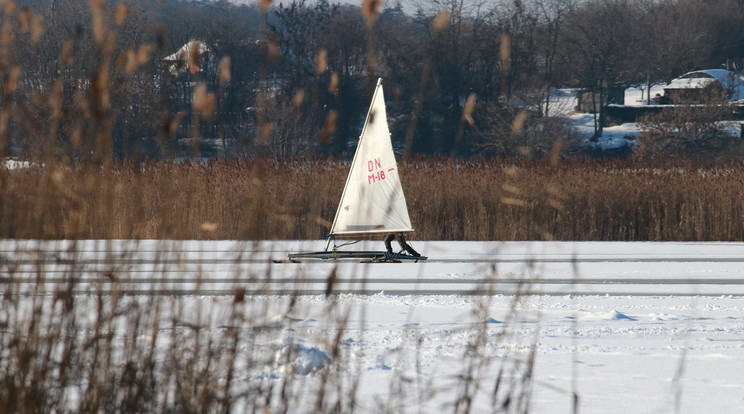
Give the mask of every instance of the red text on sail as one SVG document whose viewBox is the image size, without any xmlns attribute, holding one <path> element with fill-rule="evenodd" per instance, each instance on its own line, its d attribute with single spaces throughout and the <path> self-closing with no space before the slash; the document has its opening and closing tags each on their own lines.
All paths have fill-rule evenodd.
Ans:
<svg viewBox="0 0 744 414">
<path fill-rule="evenodd" d="M 372 184 L 386 179 L 386 171 L 382 168 L 381 161 L 379 157 L 375 158 L 375 159 L 368 161 L 368 184 Z M 393 171 L 395 168 L 388 168 L 387 172 Z"/>
</svg>

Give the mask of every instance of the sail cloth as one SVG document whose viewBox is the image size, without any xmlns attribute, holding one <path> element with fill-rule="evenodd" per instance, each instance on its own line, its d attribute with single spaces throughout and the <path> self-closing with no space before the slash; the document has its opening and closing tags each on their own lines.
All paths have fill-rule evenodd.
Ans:
<svg viewBox="0 0 744 414">
<path fill-rule="evenodd" d="M 387 120 L 382 82 L 379 78 L 343 192 L 330 233 L 330 237 L 384 233 L 411 232 L 412 228 L 393 150 Z"/>
</svg>

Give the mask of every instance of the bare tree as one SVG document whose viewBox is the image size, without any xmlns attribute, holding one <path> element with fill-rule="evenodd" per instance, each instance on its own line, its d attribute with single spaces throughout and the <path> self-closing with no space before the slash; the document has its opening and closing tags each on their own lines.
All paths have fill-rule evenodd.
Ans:
<svg viewBox="0 0 744 414">
<path fill-rule="evenodd" d="M 583 87 L 590 90 L 594 108 L 599 108 L 594 117 L 594 138 L 601 135 L 604 122 L 604 106 L 606 102 L 608 87 L 631 78 L 634 71 L 627 64 L 637 44 L 632 22 L 638 22 L 640 18 L 631 0 L 610 0 L 608 1 L 590 1 L 571 15 L 570 24 L 571 30 L 566 33 L 572 59 L 576 59 L 576 72 Z"/>
<path fill-rule="evenodd" d="M 550 99 L 550 86 L 560 85 L 560 77 L 556 77 L 556 60 L 563 52 L 564 47 L 562 43 L 565 39 L 563 35 L 564 29 L 570 15 L 576 7 L 577 0 L 532 0 L 531 6 L 538 20 L 536 50 L 539 55 L 536 58 L 541 60 L 544 84 L 542 88 L 544 108 L 543 114 L 549 115 Z"/>
<path fill-rule="evenodd" d="M 427 8 L 421 10 L 417 19 L 430 35 L 426 51 L 431 60 L 432 73 L 429 91 L 433 96 L 424 107 L 429 114 L 424 114 L 435 129 L 442 132 L 432 137 L 430 148 L 437 152 L 449 154 L 458 151 L 456 138 L 462 125 L 463 105 L 469 95 L 490 89 L 493 93 L 484 93 L 482 99 L 490 99 L 499 89 L 492 84 L 499 79 L 493 75 L 498 72 L 497 65 L 498 49 L 494 49 L 494 33 L 492 29 L 494 10 L 487 1 L 438 0 L 427 3 Z M 424 10 L 428 10 L 430 14 L 426 15 Z"/>
</svg>

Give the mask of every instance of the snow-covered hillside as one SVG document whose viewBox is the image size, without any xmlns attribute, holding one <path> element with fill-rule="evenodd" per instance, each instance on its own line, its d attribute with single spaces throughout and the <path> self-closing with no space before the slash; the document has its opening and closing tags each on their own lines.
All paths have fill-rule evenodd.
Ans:
<svg viewBox="0 0 744 414">
<path fill-rule="evenodd" d="M 590 140 L 594 134 L 595 114 L 576 112 L 577 102 L 576 89 L 552 89 L 551 102 L 549 115 L 565 117 L 570 120 L 571 124 L 580 135 L 587 146 L 604 151 L 614 150 L 628 146 L 633 147 L 636 139 L 640 132 L 637 124 L 632 122 L 604 127 L 601 136 L 595 141 Z M 624 101 L 626 106 L 647 106 L 648 91 L 634 87 L 625 89 Z M 741 127 L 741 121 L 725 121 L 733 135 L 739 134 Z M 667 84 L 658 84 L 653 86 L 650 93 L 651 97 L 664 94 L 664 88 Z"/>
<path fill-rule="evenodd" d="M 602 150 L 611 150 L 635 145 L 635 140 L 640 131 L 635 123 L 626 123 L 619 125 L 605 127 L 601 136 L 594 142 L 589 140 L 594 134 L 595 114 L 576 112 L 577 102 L 576 89 L 554 89 L 552 95 L 549 115 L 565 117 L 570 120 L 572 125 L 581 136 L 586 145 Z M 645 92 L 637 88 L 628 88 L 625 93 L 625 101 L 627 105 L 643 105 Z M 663 85 L 657 85 L 652 90 L 652 97 L 657 93 L 663 93 Z"/>
</svg>

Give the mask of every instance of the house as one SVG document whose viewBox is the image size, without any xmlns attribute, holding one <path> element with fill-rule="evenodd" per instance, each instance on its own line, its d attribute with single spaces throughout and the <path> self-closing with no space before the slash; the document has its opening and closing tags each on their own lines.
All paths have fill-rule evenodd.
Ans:
<svg viewBox="0 0 744 414">
<path fill-rule="evenodd" d="M 585 113 L 598 113 L 600 108 L 609 104 L 624 105 L 624 92 L 627 86 L 620 84 L 616 84 L 608 87 L 606 85 L 602 88 L 587 89 L 579 91 L 577 95 L 577 111 Z"/>
<path fill-rule="evenodd" d="M 664 89 L 664 103 L 679 104 L 700 104 L 720 100 L 740 100 L 744 95 L 744 78 L 740 75 L 734 72 L 723 69 L 708 69 L 690 72 L 672 80 Z"/>
<path fill-rule="evenodd" d="M 192 74 L 203 71 L 205 56 L 212 50 L 203 42 L 198 40 L 191 40 L 182 46 L 179 50 L 172 54 L 163 58 L 163 60 L 168 66 L 168 70 L 172 75 L 176 76 L 181 74 L 190 72 Z"/>
</svg>

